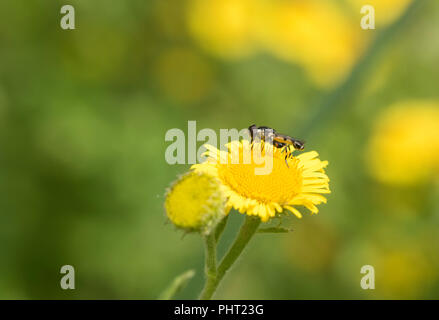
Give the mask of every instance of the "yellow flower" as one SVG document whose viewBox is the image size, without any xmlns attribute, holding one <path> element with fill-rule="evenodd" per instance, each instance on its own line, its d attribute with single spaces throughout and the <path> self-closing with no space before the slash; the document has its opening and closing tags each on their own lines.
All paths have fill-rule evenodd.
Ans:
<svg viewBox="0 0 439 320">
<path fill-rule="evenodd" d="M 222 192 L 219 181 L 215 178 L 206 174 L 193 172 L 189 172 L 178 179 L 171 187 L 166 196 L 165 204 L 165 208 L 167 216 L 173 224 L 188 231 L 199 231 L 207 235 L 225 215 L 225 196 Z"/>
<path fill-rule="evenodd" d="M 367 149 L 366 160 L 372 175 L 378 180 L 385 183 L 404 185 L 409 185 L 432 180 L 438 177 L 439 169 L 439 101 L 408 101 L 406 102 L 398 103 L 391 107 L 379 118 Z"/>
<path fill-rule="evenodd" d="M 364 45 L 365 36 L 360 33 L 359 23 L 346 15 L 334 1 L 320 0 L 310 0 L 302 1 L 293 1 L 275 2 L 271 9 L 271 14 L 267 15 L 268 19 L 260 33 L 261 41 L 268 50 L 281 59 L 302 65 L 313 82 L 322 87 L 330 87 L 335 85 L 345 77 L 360 54 Z"/>
<path fill-rule="evenodd" d="M 329 186 L 329 180 L 324 170 L 328 163 L 327 161 L 321 161 L 315 151 L 303 153 L 298 156 L 294 156 L 288 159 L 288 166 L 285 160 L 285 153 L 269 144 L 259 143 L 250 144 L 246 139 L 241 141 L 233 141 L 227 145 L 228 151 L 221 151 L 210 145 L 205 145 L 206 149 L 207 161 L 191 166 L 197 172 L 203 172 L 213 175 L 220 180 L 227 199 L 227 208 L 233 207 L 241 213 L 258 216 L 265 222 L 285 209 L 287 209 L 299 218 L 303 217 L 296 206 L 304 206 L 314 213 L 318 212 L 316 205 L 326 202 L 326 198 L 320 194 L 330 193 Z M 261 170 L 267 164 L 262 161 L 267 161 L 272 160 L 272 168 L 264 174 L 256 174 L 257 170 Z"/>
<path fill-rule="evenodd" d="M 343 11 L 340 5 L 331 0 L 294 0 L 290 1 L 274 0 L 191 0 L 187 17 L 189 33 L 207 50 L 217 56 L 229 58 L 239 58 L 263 50 L 269 51 L 277 57 L 288 62 L 300 64 L 314 83 L 322 87 L 330 87 L 339 83 L 350 70 L 369 40 L 368 36 L 362 33 L 359 23 L 360 19 L 354 19 Z"/>
<path fill-rule="evenodd" d="M 252 51 L 253 44 L 252 33 L 252 26 L 255 16 L 253 10 L 254 0 L 192 0 L 189 6 L 188 17 L 188 26 L 191 33 L 206 49 L 220 56 L 227 57 L 234 57 L 244 55 Z"/>
</svg>

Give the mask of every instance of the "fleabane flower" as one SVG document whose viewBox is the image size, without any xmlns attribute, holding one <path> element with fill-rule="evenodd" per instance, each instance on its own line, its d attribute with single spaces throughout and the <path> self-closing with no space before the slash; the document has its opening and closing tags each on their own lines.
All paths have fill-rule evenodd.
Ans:
<svg viewBox="0 0 439 320">
<path fill-rule="evenodd" d="M 225 195 L 223 194 L 220 182 L 214 177 L 204 173 L 191 171 L 182 176 L 171 186 L 166 195 L 165 206 L 166 215 L 175 226 L 189 232 L 199 232 L 205 235 L 210 233 L 217 224 L 225 215 Z"/>
<path fill-rule="evenodd" d="M 328 163 L 327 161 L 321 161 L 318 157 L 318 153 L 314 151 L 303 153 L 297 156 L 292 156 L 285 159 L 285 153 L 268 143 L 260 142 L 251 143 L 247 140 L 228 142 L 226 151 L 219 150 L 211 145 L 205 145 L 207 160 L 200 164 L 193 165 L 192 169 L 199 173 L 207 173 L 218 178 L 221 183 L 223 191 L 227 198 L 227 208 L 233 208 L 244 214 L 260 217 L 264 223 L 285 209 L 289 211 L 299 218 L 303 216 L 296 206 L 303 206 L 307 208 L 314 214 L 318 212 L 317 204 L 326 203 L 326 199 L 322 194 L 330 193 L 329 186 L 329 179 L 324 170 Z M 264 160 L 270 159 L 271 168 L 264 173 L 262 169 L 265 165 Z M 259 169 L 264 174 L 257 174 Z"/>
</svg>

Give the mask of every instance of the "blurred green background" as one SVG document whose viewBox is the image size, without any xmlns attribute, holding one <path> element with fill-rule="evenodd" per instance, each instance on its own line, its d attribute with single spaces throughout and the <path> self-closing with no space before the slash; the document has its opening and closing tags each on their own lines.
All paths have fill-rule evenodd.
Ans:
<svg viewBox="0 0 439 320">
<path fill-rule="evenodd" d="M 197 129 L 244 128 L 253 123 L 267 125 L 294 137 L 299 132 L 307 142 L 306 150 L 317 150 L 323 160 L 329 160 L 328 174 L 332 193 L 317 215 L 292 220 L 294 232 L 286 235 L 257 235 L 215 295 L 221 299 L 312 299 L 439 298 L 439 238 L 438 127 L 410 145 L 394 135 L 407 153 L 388 155 L 373 147 L 373 136 L 381 134 L 377 126 L 384 112 L 409 100 L 414 107 L 428 104 L 437 110 L 439 98 L 439 2 L 431 0 L 412 7 L 412 1 L 322 1 L 174 0 L 79 1 L 7 0 L 0 3 L 0 299 L 154 299 L 179 273 L 194 268 L 197 275 L 177 297 L 187 299 L 196 298 L 203 285 L 203 246 L 199 236 L 179 233 L 165 218 L 163 207 L 165 189 L 190 165 L 168 165 L 165 161 L 165 132 L 173 127 L 187 130 L 187 120 L 197 120 Z M 423 158 L 424 175 L 404 184 L 373 173 L 378 169 L 369 163 L 395 162 L 407 160 L 410 153 Z M 376 4 L 376 30 L 361 30 L 361 4 Z M 60 28 L 60 7 L 66 3 L 75 6 L 76 30 L 65 30 Z M 60 290 L 61 265 L 72 264 L 76 271 L 76 290 Z M 372 264 L 376 273 L 376 290 L 360 289 L 360 267 Z M 231 242 L 243 217 L 233 211 L 219 253 Z M 350 73 L 371 49 L 370 63 L 359 68 L 362 78 L 351 86 Z M 395 28 L 376 51 L 373 44 L 389 28 Z M 423 122 L 438 118 L 419 119 L 413 132 L 423 131 Z M 407 175 L 416 173 L 412 163 L 405 167 Z M 323 104 L 327 111 L 313 118 Z"/>
</svg>

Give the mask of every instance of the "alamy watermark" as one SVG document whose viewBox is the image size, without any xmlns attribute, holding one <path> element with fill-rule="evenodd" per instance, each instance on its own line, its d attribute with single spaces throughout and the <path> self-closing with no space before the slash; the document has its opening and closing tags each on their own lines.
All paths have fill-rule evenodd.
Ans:
<svg viewBox="0 0 439 320">
<path fill-rule="evenodd" d="M 366 274 L 361 278 L 360 285 L 363 290 L 371 290 L 375 289 L 375 270 L 373 266 L 369 265 L 365 265 L 361 267 L 360 272 L 362 274 Z"/>
<path fill-rule="evenodd" d="M 71 5 L 63 5 L 60 10 L 60 13 L 63 14 L 63 15 L 60 21 L 60 25 L 62 29 L 66 30 L 71 29 L 75 29 L 75 10 L 73 6 Z"/>
<path fill-rule="evenodd" d="M 374 6 L 370 5 L 363 5 L 361 9 L 360 13 L 364 15 L 361 19 L 360 24 L 362 29 L 364 30 L 375 29 L 375 10 Z"/>
<path fill-rule="evenodd" d="M 65 275 L 61 277 L 60 284 L 60 285 L 63 290 L 67 290 L 68 289 L 72 290 L 75 289 L 75 271 L 73 266 L 69 265 L 63 265 L 60 270 L 60 273 Z"/>
<path fill-rule="evenodd" d="M 197 142 L 202 142 L 229 153 L 227 156 L 219 156 L 218 161 L 222 164 L 256 164 L 255 169 L 255 175 L 266 175 L 272 173 L 273 163 L 273 154 L 269 152 L 262 152 L 261 148 L 253 148 L 251 144 L 242 144 L 243 148 L 249 148 L 240 152 L 238 144 L 231 144 L 228 151 L 224 150 L 224 146 L 229 142 L 234 141 L 239 141 L 244 139 L 249 141 L 260 142 L 262 138 L 257 135 L 251 138 L 249 128 L 239 130 L 235 128 L 229 129 L 219 129 L 219 138 L 217 132 L 209 128 L 200 129 L 197 133 L 196 121 L 188 121 L 187 138 L 184 131 L 178 128 L 172 128 L 165 133 L 165 142 L 172 142 L 167 148 L 165 152 L 165 159 L 168 164 L 192 164 L 205 162 L 206 158 L 203 153 L 208 150 L 203 146 L 197 147 Z M 270 134 L 263 140 L 270 144 Z"/>
</svg>

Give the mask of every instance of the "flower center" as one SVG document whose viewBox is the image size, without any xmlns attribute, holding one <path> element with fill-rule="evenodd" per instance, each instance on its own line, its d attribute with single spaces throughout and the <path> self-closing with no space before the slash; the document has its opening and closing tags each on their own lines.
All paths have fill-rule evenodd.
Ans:
<svg viewBox="0 0 439 320">
<path fill-rule="evenodd" d="M 295 196 L 301 192 L 302 182 L 302 168 L 299 168 L 299 160 L 295 158 L 288 159 L 288 167 L 285 158 L 285 154 L 281 153 L 279 149 L 274 149 L 267 157 L 272 154 L 272 170 L 267 170 L 262 174 L 254 174 L 263 168 L 267 168 L 267 161 L 269 166 L 270 159 L 261 164 L 261 159 L 255 161 L 252 157 L 249 164 L 243 164 L 242 161 L 238 164 L 229 163 L 227 164 L 219 164 L 218 171 L 220 179 L 236 192 L 244 197 L 258 200 L 265 203 L 272 202 L 276 202 L 280 204 L 287 204 Z M 241 159 L 243 150 L 241 148 Z"/>
</svg>

